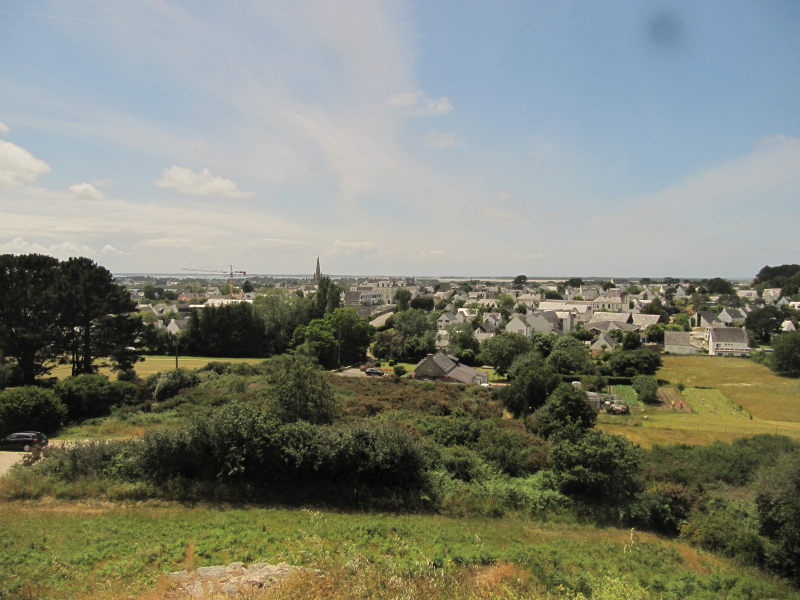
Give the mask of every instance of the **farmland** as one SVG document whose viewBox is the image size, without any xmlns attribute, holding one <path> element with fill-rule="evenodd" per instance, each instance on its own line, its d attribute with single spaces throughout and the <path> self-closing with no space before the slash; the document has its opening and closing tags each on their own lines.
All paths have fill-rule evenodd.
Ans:
<svg viewBox="0 0 800 600">
<path fill-rule="evenodd" d="M 718 440 L 729 441 L 740 437 L 764 433 L 779 434 L 800 439 L 800 385 L 797 380 L 777 376 L 766 367 L 746 359 L 698 356 L 665 356 L 663 365 L 657 376 L 671 387 L 681 383 L 686 386 L 682 394 L 674 387 L 661 388 L 669 397 L 682 399 L 688 408 L 682 411 L 667 404 L 652 406 L 633 405 L 631 415 L 619 417 L 601 415 L 600 426 L 604 430 L 622 435 L 647 447 L 657 444 L 681 443 L 706 444 Z"/>
</svg>

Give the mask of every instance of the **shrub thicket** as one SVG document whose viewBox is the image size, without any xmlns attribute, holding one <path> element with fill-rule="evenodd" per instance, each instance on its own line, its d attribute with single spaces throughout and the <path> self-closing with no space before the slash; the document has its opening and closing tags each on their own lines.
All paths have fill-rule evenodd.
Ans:
<svg viewBox="0 0 800 600">
<path fill-rule="evenodd" d="M 107 415 L 113 406 L 137 405 L 140 397 L 140 390 L 135 384 L 124 381 L 109 381 L 107 377 L 100 375 L 84 374 L 59 381 L 54 388 L 55 393 L 68 409 L 68 419 L 74 420 Z"/>
<path fill-rule="evenodd" d="M 199 381 L 197 373 L 187 369 L 180 368 L 175 370 L 152 374 L 146 381 L 146 388 L 148 393 L 154 402 L 160 402 L 170 398 L 178 394 L 181 390 L 196 386 Z"/>
<path fill-rule="evenodd" d="M 658 402 L 658 383 L 655 377 L 648 375 L 637 375 L 632 378 L 632 385 L 637 394 L 638 399 L 643 402 L 652 404 Z"/>
<path fill-rule="evenodd" d="M 632 499 L 641 486 L 639 478 L 640 450 L 624 437 L 593 430 L 576 440 L 561 440 L 553 444 L 549 453 L 549 459 L 560 489 L 563 493 L 597 501 L 621 502 Z"/>
<path fill-rule="evenodd" d="M 53 391 L 34 386 L 26 386 L 0 391 L 0 432 L 10 432 L 24 430 L 38 430 L 48 434 L 54 433 L 62 424 L 67 415 L 67 410 L 65 406 L 58 398 Z"/>
<path fill-rule="evenodd" d="M 595 426 L 597 418 L 597 412 L 590 406 L 585 392 L 568 383 L 562 383 L 549 397 L 543 406 L 526 418 L 525 423 L 526 428 L 533 433 L 548 439 L 562 439 L 567 438 L 576 439 Z"/>
</svg>

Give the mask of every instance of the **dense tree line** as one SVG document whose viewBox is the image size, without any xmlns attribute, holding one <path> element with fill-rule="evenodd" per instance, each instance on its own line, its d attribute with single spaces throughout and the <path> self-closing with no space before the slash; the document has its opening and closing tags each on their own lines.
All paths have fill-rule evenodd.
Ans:
<svg viewBox="0 0 800 600">
<path fill-rule="evenodd" d="M 800 292 L 800 265 L 796 264 L 786 264 L 778 266 L 764 266 L 758 273 L 753 281 L 753 286 L 760 290 L 771 288 L 781 288 L 783 296 L 794 296 Z"/>
<path fill-rule="evenodd" d="M 0 255 L 0 356 L 11 357 L 22 384 L 32 384 L 38 376 L 47 374 L 57 362 L 65 360 L 71 363 L 73 376 L 97 371 L 97 358 L 109 357 L 114 369 L 122 373 L 130 373 L 135 363 L 140 359 L 138 347 L 143 331 L 141 319 L 133 313 L 135 306 L 125 288 L 115 283 L 110 272 L 87 258 L 71 258 L 64 261 L 40 254 L 17 255 Z"/>
</svg>

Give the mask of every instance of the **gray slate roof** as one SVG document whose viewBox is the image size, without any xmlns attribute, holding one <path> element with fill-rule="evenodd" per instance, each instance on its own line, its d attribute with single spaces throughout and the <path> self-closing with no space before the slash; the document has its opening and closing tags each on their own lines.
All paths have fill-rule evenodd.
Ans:
<svg viewBox="0 0 800 600">
<path fill-rule="evenodd" d="M 664 346 L 690 346 L 691 335 L 689 332 L 675 331 L 664 331 Z"/>
<path fill-rule="evenodd" d="M 748 342 L 747 334 L 744 328 L 736 327 L 712 327 L 710 330 L 710 334 L 716 342 L 733 343 L 742 343 L 746 345 Z"/>
</svg>

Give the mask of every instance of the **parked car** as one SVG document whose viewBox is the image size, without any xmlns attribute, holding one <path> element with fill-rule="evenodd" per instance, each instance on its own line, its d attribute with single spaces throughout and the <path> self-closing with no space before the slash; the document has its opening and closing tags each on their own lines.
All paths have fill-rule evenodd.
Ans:
<svg viewBox="0 0 800 600">
<path fill-rule="evenodd" d="M 378 376 L 383 377 L 385 374 L 385 372 L 379 369 L 373 368 L 369 368 L 365 370 L 365 374 L 368 376 Z"/>
<path fill-rule="evenodd" d="M 31 431 L 13 433 L 0 440 L 0 449 L 5 450 L 14 450 L 31 451 L 34 447 L 42 448 L 48 444 L 48 439 L 46 435 L 40 432 Z"/>
</svg>

